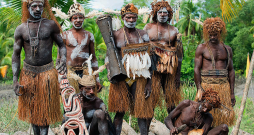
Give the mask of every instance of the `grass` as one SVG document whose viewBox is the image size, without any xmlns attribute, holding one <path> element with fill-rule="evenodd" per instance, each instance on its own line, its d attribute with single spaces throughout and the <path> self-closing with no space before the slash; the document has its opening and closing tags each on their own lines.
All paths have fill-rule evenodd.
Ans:
<svg viewBox="0 0 254 135">
<path fill-rule="evenodd" d="M 17 115 L 16 115 L 11 123 L 10 122 L 17 110 L 17 98 L 12 101 L 0 100 L 0 119 L 1 117 L 0 124 L 0 133 L 7 133 L 12 134 L 18 131 L 27 131 L 29 127 L 29 124 L 25 122 L 18 120 Z M 241 129 L 249 133 L 254 134 L 254 103 L 249 99 L 248 98 L 246 105 L 241 124 L 240 129 Z M 196 92 L 196 87 L 192 86 L 191 85 L 190 87 L 188 83 L 182 86 L 183 93 L 184 95 L 184 99 L 189 99 L 193 100 L 195 96 Z M 168 115 L 165 107 L 161 107 L 163 108 L 156 108 L 154 117 L 158 120 L 162 122 L 164 122 L 164 118 Z M 105 104 L 108 104 L 108 87 L 105 87 L 102 91 L 98 96 L 103 100 Z M 132 126 L 134 130 L 138 132 L 139 130 L 136 118 L 132 117 L 131 122 L 131 126 Z M 236 104 L 234 108 L 236 112 L 236 114 L 238 114 L 241 102 L 241 98 L 240 97 L 236 97 Z M 129 120 L 129 113 L 125 113 L 124 119 L 127 123 Z M 113 119 L 115 114 L 114 113 L 110 113 L 111 118 Z M 54 127 L 59 126 L 60 123 L 58 123 L 50 127 Z M 11 124 L 9 126 L 8 123 L 9 123 Z M 230 129 L 232 130 L 232 126 Z M 7 124 L 8 126 L 6 129 Z"/>
</svg>

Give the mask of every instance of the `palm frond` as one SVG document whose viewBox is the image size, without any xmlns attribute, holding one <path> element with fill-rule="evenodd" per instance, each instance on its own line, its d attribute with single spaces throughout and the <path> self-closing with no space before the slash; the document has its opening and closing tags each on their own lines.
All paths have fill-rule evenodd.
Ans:
<svg viewBox="0 0 254 135">
<path fill-rule="evenodd" d="M 222 11 L 222 17 L 224 21 L 232 21 L 232 17 L 233 18 L 238 15 L 238 13 L 242 8 L 242 7 L 245 2 L 244 0 L 233 0 L 235 1 L 229 0 L 220 0 L 220 7 Z"/>
</svg>

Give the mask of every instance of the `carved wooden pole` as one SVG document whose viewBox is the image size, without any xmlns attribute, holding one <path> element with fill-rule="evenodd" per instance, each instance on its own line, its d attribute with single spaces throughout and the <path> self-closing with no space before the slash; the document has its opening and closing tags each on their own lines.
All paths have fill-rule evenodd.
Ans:
<svg viewBox="0 0 254 135">
<path fill-rule="evenodd" d="M 253 52 L 252 56 L 249 70 L 248 75 L 246 81 L 245 88 L 243 94 L 241 105 L 237 120 L 236 124 L 233 131 L 232 130 L 233 135 L 237 135 L 238 134 L 240 125 L 242 118 L 243 113 L 245 106 L 248 93 L 251 80 L 253 71 L 254 63 L 254 49 Z"/>
</svg>

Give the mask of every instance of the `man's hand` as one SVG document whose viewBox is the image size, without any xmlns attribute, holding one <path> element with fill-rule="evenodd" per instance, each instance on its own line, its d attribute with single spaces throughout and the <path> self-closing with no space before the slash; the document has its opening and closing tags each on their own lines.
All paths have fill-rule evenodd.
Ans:
<svg viewBox="0 0 254 135">
<path fill-rule="evenodd" d="M 67 73 L 66 62 L 66 61 L 58 59 L 57 58 L 56 64 L 56 68 L 58 72 L 58 73 L 62 75 Z"/>
<path fill-rule="evenodd" d="M 97 89 L 97 93 L 101 92 L 102 87 L 100 83 L 101 82 L 96 82 Z"/>
<path fill-rule="evenodd" d="M 145 98 L 145 99 L 149 97 L 151 93 L 151 84 L 150 86 L 148 82 L 145 87 L 145 92 L 144 90 Z"/>
<path fill-rule="evenodd" d="M 170 133 L 171 135 L 176 134 L 178 133 L 178 129 L 176 127 L 172 127 L 174 128 L 170 129 Z"/>
<path fill-rule="evenodd" d="M 231 104 L 233 108 L 235 106 L 236 98 L 235 100 L 235 95 L 233 93 L 231 96 Z"/>
<path fill-rule="evenodd" d="M 20 82 L 16 82 L 15 84 L 14 82 L 14 91 L 16 95 L 16 96 L 20 96 L 23 95 L 18 92 L 20 92 L 20 88 L 25 88 L 23 86 L 18 83 Z"/>
<path fill-rule="evenodd" d="M 198 89 L 197 92 L 195 99 L 195 101 L 201 101 L 202 95 L 203 93 L 201 89 Z"/>
</svg>

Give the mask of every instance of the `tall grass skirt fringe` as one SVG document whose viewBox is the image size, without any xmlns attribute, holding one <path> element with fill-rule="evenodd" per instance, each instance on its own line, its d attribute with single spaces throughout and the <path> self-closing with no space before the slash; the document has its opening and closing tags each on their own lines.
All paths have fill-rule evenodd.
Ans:
<svg viewBox="0 0 254 135">
<path fill-rule="evenodd" d="M 153 98 L 153 108 L 155 108 L 157 106 L 162 107 L 162 97 L 166 98 L 165 99 L 167 108 L 169 108 L 172 106 L 179 104 L 179 102 L 181 102 L 183 98 L 183 95 L 180 87 L 178 88 L 174 87 L 176 86 L 175 81 L 175 75 L 176 71 L 174 70 L 175 71 L 173 75 L 169 74 L 166 74 L 165 80 L 162 80 L 162 76 L 165 75 L 165 74 L 164 74 L 157 72 L 154 71 L 153 73 L 152 80 L 152 94 L 151 94 Z M 165 89 L 164 96 L 163 96 L 162 86 L 162 81 L 164 81 L 165 82 L 164 87 Z"/>
<path fill-rule="evenodd" d="M 43 126 L 53 124 L 61 120 L 62 115 L 60 109 L 60 100 L 59 91 L 58 74 L 56 69 L 52 69 L 41 73 L 38 73 L 35 77 L 28 74 L 27 75 L 26 69 L 22 69 L 20 76 L 20 85 L 24 86 L 25 87 L 20 90 L 21 95 L 22 94 L 19 98 L 18 109 L 19 119 L 39 126 Z"/>
<path fill-rule="evenodd" d="M 136 79 L 136 88 L 135 95 L 132 96 L 128 90 L 126 82 L 124 81 L 119 82 L 115 84 L 110 83 L 109 100 L 109 111 L 112 112 L 126 112 L 128 111 L 137 118 L 144 118 L 144 119 L 153 117 L 153 109 L 151 105 L 152 105 L 152 98 L 151 96 L 146 99 L 145 98 L 145 93 L 144 95 L 145 87 L 147 80 L 144 78 L 141 77 Z M 134 100 L 130 97 L 135 97 L 135 100 Z"/>
<path fill-rule="evenodd" d="M 217 108 L 210 111 L 213 117 L 213 121 L 212 126 L 216 127 L 222 124 L 226 124 L 229 126 L 233 126 L 235 123 L 235 113 L 232 106 L 231 105 L 231 91 L 229 82 L 227 77 L 219 78 L 205 77 L 200 78 L 202 79 L 201 85 L 205 91 L 206 90 L 210 88 L 211 88 L 220 94 L 219 95 L 219 96 L 221 100 L 221 103 L 231 110 L 232 111 L 227 110 L 227 109 L 222 107 L 221 109 Z"/>
</svg>

